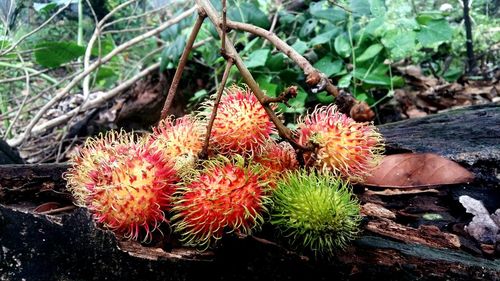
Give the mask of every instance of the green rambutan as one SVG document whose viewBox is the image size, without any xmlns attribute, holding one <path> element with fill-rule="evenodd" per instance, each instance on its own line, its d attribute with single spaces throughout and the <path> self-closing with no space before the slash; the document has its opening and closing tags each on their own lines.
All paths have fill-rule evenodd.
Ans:
<svg viewBox="0 0 500 281">
<path fill-rule="evenodd" d="M 359 231 L 359 224 L 361 219 L 359 202 L 353 197 L 349 184 L 332 175 L 319 173 L 302 169 L 286 173 L 286 177 L 278 181 L 272 198 L 274 203 L 271 215 L 271 224 L 275 226 L 285 238 L 289 238 L 291 246 L 312 251 L 316 255 L 332 255 L 335 250 L 345 248 L 351 240 L 355 238 Z"/>
<path fill-rule="evenodd" d="M 233 160 L 222 157 L 206 161 L 202 171 L 177 192 L 176 204 L 173 209 L 175 214 L 172 219 L 175 231 L 181 234 L 181 239 L 186 245 L 203 247 L 208 248 L 212 243 L 221 238 L 225 233 L 238 232 L 244 234 L 249 234 L 263 223 L 263 214 L 267 212 L 267 204 L 269 200 L 267 189 L 267 183 L 261 180 L 259 167 L 254 165 L 247 165 L 243 157 L 237 155 Z"/>
<path fill-rule="evenodd" d="M 87 207 L 97 222 L 118 234 L 122 234 L 126 238 L 137 240 L 143 231 L 145 235 L 144 242 L 151 237 L 151 232 L 157 229 L 158 225 L 166 220 L 164 212 L 169 210 L 171 206 L 171 197 L 175 190 L 178 181 L 173 162 L 166 159 L 160 151 L 143 142 L 137 143 L 131 134 L 111 132 L 102 137 L 88 140 L 78 155 L 71 160 L 72 166 L 65 175 L 68 183 L 68 187 L 73 193 L 78 205 Z"/>
<path fill-rule="evenodd" d="M 215 119 L 211 133 L 210 148 L 216 152 L 225 155 L 239 154 L 244 155 L 253 155 L 259 152 L 263 144 L 268 140 L 271 135 L 276 133 L 275 127 L 263 107 L 252 92 L 247 88 L 241 88 L 233 85 L 225 90 L 218 107 L 217 115 Z M 213 100 L 204 106 L 208 109 L 201 114 L 210 116 L 213 106 Z"/>
<path fill-rule="evenodd" d="M 336 106 L 325 106 L 314 109 L 314 112 L 306 116 L 303 120 L 299 120 L 298 129 L 298 142 L 304 145 L 311 141 L 318 146 L 313 153 L 305 153 L 304 156 L 307 164 L 314 166 L 324 172 L 329 172 L 354 182 L 362 182 L 364 179 L 379 162 L 384 148 L 382 136 L 374 125 L 370 123 L 359 123 L 337 111 Z"/>
</svg>

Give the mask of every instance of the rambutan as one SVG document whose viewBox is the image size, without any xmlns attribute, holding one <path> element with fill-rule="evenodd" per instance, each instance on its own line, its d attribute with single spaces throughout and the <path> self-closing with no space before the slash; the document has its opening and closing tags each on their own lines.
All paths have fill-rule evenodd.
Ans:
<svg viewBox="0 0 500 281">
<path fill-rule="evenodd" d="M 296 170 L 299 166 L 297 159 L 296 160 L 297 156 L 292 146 L 287 142 L 276 143 L 274 140 L 269 140 L 263 147 L 261 151 L 254 157 L 254 161 L 258 163 L 267 169 L 266 176 L 272 179 L 275 179 L 282 176 L 286 171 L 291 170 Z"/>
<path fill-rule="evenodd" d="M 242 156 L 236 156 L 232 160 L 222 157 L 206 161 L 204 168 L 201 172 L 183 187 L 179 188 L 177 195 L 176 204 L 173 209 L 175 214 L 172 219 L 175 231 L 181 233 L 181 239 L 186 245 L 203 247 L 207 248 L 215 241 L 219 239 L 225 234 L 232 232 L 238 232 L 244 234 L 249 234 L 263 223 L 263 214 L 267 212 L 267 204 L 269 200 L 267 192 L 267 184 L 261 180 L 259 167 L 254 165 L 247 165 Z"/>
<path fill-rule="evenodd" d="M 88 141 L 78 156 L 71 161 L 73 165 L 65 175 L 68 182 L 68 186 L 78 200 L 78 204 L 87 207 L 97 222 L 126 238 L 137 240 L 143 231 L 145 235 L 144 240 L 150 239 L 152 231 L 156 229 L 160 223 L 166 221 L 165 213 L 171 206 L 171 197 L 176 188 L 177 178 L 173 162 L 166 159 L 160 151 L 144 143 L 133 142 L 134 137 L 128 134 L 112 132 L 103 137 L 94 139 Z"/>
<path fill-rule="evenodd" d="M 275 127 L 263 107 L 251 91 L 247 88 L 241 88 L 233 85 L 225 90 L 218 107 L 217 115 L 215 119 L 211 133 L 210 148 L 216 152 L 225 155 L 237 154 L 246 155 L 252 155 L 260 150 L 262 146 L 271 135 L 276 133 Z M 213 101 L 205 104 L 207 110 L 203 113 L 210 116 L 213 105 Z"/>
<path fill-rule="evenodd" d="M 176 163 L 176 170 L 182 170 L 192 168 L 198 155 L 202 150 L 205 131 L 205 124 L 200 120 L 194 116 L 186 115 L 175 120 L 171 116 L 161 121 L 157 126 L 153 128 L 153 132 L 150 136 L 150 141 L 151 145 L 156 147 L 163 153 L 166 158 L 170 159 Z"/>
<path fill-rule="evenodd" d="M 277 182 L 277 186 L 273 194 L 273 209 L 271 215 L 271 224 L 277 227 L 281 234 L 288 239 L 290 245 L 299 249 L 311 251 L 315 255 L 323 255 L 328 256 L 333 254 L 335 250 L 341 249 L 347 246 L 349 242 L 355 238 L 359 231 L 360 215 L 360 207 L 358 202 L 353 196 L 350 188 L 347 183 L 332 175 L 302 169 L 289 172 L 285 177 Z"/>
<path fill-rule="evenodd" d="M 378 163 L 384 148 L 382 136 L 374 125 L 370 123 L 359 123 L 345 115 L 337 111 L 335 106 L 324 106 L 315 109 L 313 113 L 306 116 L 303 120 L 299 120 L 298 129 L 298 142 L 304 145 L 311 141 L 317 146 L 314 153 L 305 153 L 306 163 L 311 164 L 324 172 L 330 172 L 335 175 L 340 176 L 353 182 L 362 182 L 364 179 Z"/>
</svg>

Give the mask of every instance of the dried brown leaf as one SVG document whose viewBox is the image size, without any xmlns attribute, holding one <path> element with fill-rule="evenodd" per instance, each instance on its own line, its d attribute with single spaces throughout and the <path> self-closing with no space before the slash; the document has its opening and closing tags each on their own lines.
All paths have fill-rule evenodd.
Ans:
<svg viewBox="0 0 500 281">
<path fill-rule="evenodd" d="M 474 177 L 473 174 L 454 162 L 438 155 L 430 153 L 407 153 L 385 156 L 380 165 L 373 171 L 371 176 L 366 180 L 365 184 L 373 186 L 399 188 L 407 188 L 453 184 L 468 182 L 472 181 Z"/>
</svg>

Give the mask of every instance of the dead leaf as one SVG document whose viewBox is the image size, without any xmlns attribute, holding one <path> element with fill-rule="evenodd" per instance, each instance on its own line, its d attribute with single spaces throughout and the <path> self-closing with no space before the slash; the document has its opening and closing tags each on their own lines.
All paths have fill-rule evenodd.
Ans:
<svg viewBox="0 0 500 281">
<path fill-rule="evenodd" d="M 472 181 L 474 177 L 473 174 L 454 162 L 438 155 L 430 153 L 407 153 L 385 156 L 379 166 L 373 171 L 371 176 L 366 180 L 365 185 L 398 188 L 408 188 L 462 183 Z"/>
<path fill-rule="evenodd" d="M 46 202 L 48 203 L 44 203 L 36 207 L 33 211 L 35 213 L 41 213 L 46 212 L 51 210 L 56 209 L 60 207 L 60 203 L 56 202 Z"/>
</svg>

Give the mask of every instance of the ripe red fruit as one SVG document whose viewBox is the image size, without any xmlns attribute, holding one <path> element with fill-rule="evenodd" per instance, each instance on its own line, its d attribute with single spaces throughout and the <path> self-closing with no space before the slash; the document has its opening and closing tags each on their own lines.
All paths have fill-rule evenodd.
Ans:
<svg viewBox="0 0 500 281">
<path fill-rule="evenodd" d="M 167 160 L 162 153 L 153 147 L 140 143 L 134 142 L 132 136 L 124 134 L 109 133 L 106 136 L 88 141 L 79 155 L 72 159 L 73 167 L 65 174 L 69 188 L 77 199 L 77 204 L 88 208 L 97 222 L 119 234 L 131 239 L 137 240 L 144 233 L 144 240 L 148 239 L 161 222 L 166 221 L 165 212 L 171 208 L 171 196 L 176 188 L 175 184 L 178 180 L 172 162 Z"/>
<path fill-rule="evenodd" d="M 267 169 L 265 176 L 271 179 L 275 179 L 281 177 L 286 171 L 290 170 L 294 170 L 298 168 L 299 164 L 296 158 L 297 156 L 292 146 L 287 142 L 276 143 L 275 141 L 269 140 L 263 147 L 262 151 L 254 157 L 254 161 L 260 164 Z"/>
<path fill-rule="evenodd" d="M 232 161 L 225 158 L 220 158 L 206 162 L 205 167 L 202 172 L 183 188 L 179 188 L 177 204 L 172 210 L 176 213 L 173 218 L 175 230 L 182 235 L 181 239 L 186 245 L 209 247 L 212 242 L 221 238 L 224 234 L 236 231 L 246 234 L 250 234 L 254 228 L 258 227 L 263 221 L 262 213 L 267 212 L 266 204 L 269 200 L 266 191 L 266 183 L 261 181 L 258 166 L 246 166 L 242 157 L 238 157 Z"/>
<path fill-rule="evenodd" d="M 304 145 L 311 141 L 317 145 L 315 152 L 304 155 L 307 164 L 315 166 L 324 172 L 329 172 L 355 182 L 361 182 L 379 162 L 384 147 L 382 137 L 377 128 L 371 123 L 359 123 L 337 111 L 335 106 L 324 106 L 315 109 L 313 113 L 307 115 L 304 119 L 299 121 L 298 128 L 298 142 Z"/>
<path fill-rule="evenodd" d="M 176 169 L 180 170 L 189 169 L 194 165 L 198 155 L 202 150 L 205 132 L 206 131 L 205 126 L 202 121 L 193 116 L 187 115 L 175 120 L 171 117 L 163 120 L 157 126 L 153 128 L 153 134 L 150 135 L 150 141 L 151 145 L 157 148 L 163 153 L 166 158 L 170 159 L 176 163 Z"/>
<path fill-rule="evenodd" d="M 265 110 L 251 91 L 247 88 L 242 88 L 233 86 L 226 89 L 220 101 L 217 113 L 211 133 L 210 145 L 212 150 L 225 155 L 235 154 L 248 155 L 252 155 L 259 152 L 262 146 L 269 137 L 276 132 L 275 126 L 269 118 Z M 208 108 L 213 108 L 213 101 L 205 105 Z M 204 113 L 205 115 L 210 116 L 211 110 Z"/>
</svg>

